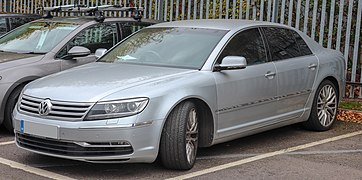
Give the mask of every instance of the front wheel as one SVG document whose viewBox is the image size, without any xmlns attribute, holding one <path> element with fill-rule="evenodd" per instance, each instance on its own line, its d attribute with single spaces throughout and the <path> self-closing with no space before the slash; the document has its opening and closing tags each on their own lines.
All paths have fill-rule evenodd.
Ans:
<svg viewBox="0 0 362 180">
<path fill-rule="evenodd" d="M 339 94 L 336 87 L 335 86 L 331 81 L 327 80 L 326 80 L 321 83 L 316 92 L 313 103 L 310 116 L 308 120 L 303 124 L 307 129 L 319 131 L 324 131 L 329 130 L 332 126 L 336 119 L 337 110 L 338 106 L 338 102 Z"/>
<path fill-rule="evenodd" d="M 160 148 L 160 155 L 162 163 L 165 167 L 170 169 L 187 170 L 192 168 L 195 163 L 198 145 L 198 131 L 199 126 L 197 109 L 194 103 L 189 101 L 187 101 L 180 104 L 172 111 L 167 119 L 164 127 L 162 132 Z"/>
<path fill-rule="evenodd" d="M 13 132 L 14 128 L 13 129 L 12 113 L 16 105 L 18 99 L 21 92 L 24 87 L 24 85 L 19 85 L 21 86 L 16 87 L 10 95 L 7 101 L 5 109 L 4 120 L 3 124 L 8 131 Z"/>
</svg>

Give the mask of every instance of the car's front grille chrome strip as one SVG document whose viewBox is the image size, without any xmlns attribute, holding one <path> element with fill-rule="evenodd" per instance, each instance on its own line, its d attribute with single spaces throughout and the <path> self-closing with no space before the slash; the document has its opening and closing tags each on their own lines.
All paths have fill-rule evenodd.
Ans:
<svg viewBox="0 0 362 180">
<path fill-rule="evenodd" d="M 90 108 L 92 104 L 93 103 L 77 103 L 71 102 L 55 101 L 51 100 L 52 107 L 49 113 L 46 117 L 57 120 L 76 121 L 83 120 Z M 27 95 L 23 95 L 20 100 L 19 109 L 20 112 L 30 115 L 35 116 L 41 116 L 39 113 L 39 106 L 41 102 L 45 100 L 40 98 L 32 97 Z"/>
</svg>

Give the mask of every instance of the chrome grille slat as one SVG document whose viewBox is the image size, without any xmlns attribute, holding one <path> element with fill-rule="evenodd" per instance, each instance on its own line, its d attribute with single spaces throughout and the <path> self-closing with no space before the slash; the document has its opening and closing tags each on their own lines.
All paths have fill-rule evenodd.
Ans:
<svg viewBox="0 0 362 180">
<path fill-rule="evenodd" d="M 37 107 L 39 105 L 37 103 L 29 102 L 31 101 L 22 100 L 21 103 L 24 104 L 31 106 L 33 106 Z"/>
<path fill-rule="evenodd" d="M 75 116 L 82 116 L 85 114 L 83 113 L 78 113 L 64 112 L 51 111 L 51 113 L 49 114 L 56 115 L 60 115 Z"/>
<path fill-rule="evenodd" d="M 38 111 L 38 109 L 37 108 L 33 108 L 28 106 L 25 106 L 21 104 L 20 107 L 22 109 L 30 110 L 31 111 Z"/>
<path fill-rule="evenodd" d="M 51 109 L 58 110 L 64 110 L 77 111 L 84 112 L 88 110 L 88 108 L 76 108 L 62 107 L 54 106 L 56 107 L 54 107 Z"/>
<path fill-rule="evenodd" d="M 72 102 L 58 101 L 50 100 L 52 105 L 52 107 L 49 113 L 46 117 L 53 119 L 59 120 L 74 121 L 78 121 L 83 120 L 86 115 L 91 107 L 92 103 L 86 103 L 82 102 L 80 103 Z M 33 116 L 40 117 L 38 108 L 41 102 L 45 100 L 40 98 L 32 97 L 27 95 L 23 95 L 20 100 L 19 111 L 26 114 Z"/>
</svg>

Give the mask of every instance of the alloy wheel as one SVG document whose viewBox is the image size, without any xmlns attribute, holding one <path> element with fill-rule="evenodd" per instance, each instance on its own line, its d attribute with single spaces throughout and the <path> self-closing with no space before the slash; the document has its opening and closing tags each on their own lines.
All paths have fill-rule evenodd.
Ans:
<svg viewBox="0 0 362 180">
<path fill-rule="evenodd" d="M 325 85 L 320 91 L 317 102 L 317 108 L 318 118 L 322 126 L 327 127 L 332 124 L 334 120 L 336 115 L 337 105 L 337 98 L 335 90 L 331 85 Z"/>
<path fill-rule="evenodd" d="M 192 108 L 189 113 L 187 122 L 186 139 L 186 153 L 188 162 L 191 164 L 194 160 L 196 156 L 198 139 L 198 124 L 197 113 L 195 108 Z"/>
</svg>

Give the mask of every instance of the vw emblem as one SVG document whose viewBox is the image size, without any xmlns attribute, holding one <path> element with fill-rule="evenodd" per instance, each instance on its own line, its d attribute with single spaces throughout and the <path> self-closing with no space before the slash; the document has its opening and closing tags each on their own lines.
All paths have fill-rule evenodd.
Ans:
<svg viewBox="0 0 362 180">
<path fill-rule="evenodd" d="M 51 110 L 52 106 L 51 101 L 48 99 L 47 99 L 43 101 L 39 104 L 38 111 L 41 116 L 45 116 L 49 114 Z"/>
</svg>

